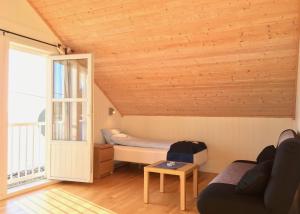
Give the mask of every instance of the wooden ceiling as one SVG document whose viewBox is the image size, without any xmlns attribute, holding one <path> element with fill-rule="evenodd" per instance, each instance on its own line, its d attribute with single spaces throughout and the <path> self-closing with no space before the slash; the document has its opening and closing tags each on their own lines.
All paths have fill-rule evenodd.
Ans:
<svg viewBox="0 0 300 214">
<path fill-rule="evenodd" d="M 296 85 L 299 33 L 299 16 L 300 0 L 135 0 L 28 0 L 61 40 L 77 52 L 93 52 L 95 57 L 95 81 L 116 107 L 122 115 L 171 115 L 194 116 L 248 116 L 293 117 L 295 113 Z"/>
</svg>

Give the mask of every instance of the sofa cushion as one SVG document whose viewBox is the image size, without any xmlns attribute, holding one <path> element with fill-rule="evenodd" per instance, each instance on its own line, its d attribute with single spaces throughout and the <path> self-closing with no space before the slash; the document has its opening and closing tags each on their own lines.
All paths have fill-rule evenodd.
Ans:
<svg viewBox="0 0 300 214">
<path fill-rule="evenodd" d="M 257 158 L 257 163 L 261 163 L 266 161 L 269 160 L 274 160 L 276 153 L 276 149 L 274 145 L 270 145 L 270 146 L 265 147 L 260 153 Z"/>
<path fill-rule="evenodd" d="M 269 160 L 264 162 L 257 165 L 251 169 L 246 172 L 239 182 L 236 187 L 236 191 L 239 193 L 246 194 L 262 194 L 264 191 L 267 185 L 270 175 L 272 169 L 273 161 Z"/>
<path fill-rule="evenodd" d="M 251 195 L 247 195 L 237 194 L 235 190 L 235 185 L 218 183 L 211 184 L 205 189 L 202 192 L 199 196 L 197 205 L 198 209 L 201 214 L 261 214 L 266 214 L 268 213 L 264 205 L 263 200 L 263 196 Z"/>
<path fill-rule="evenodd" d="M 213 179 L 210 183 L 223 183 L 228 184 L 237 185 L 241 178 L 249 169 L 253 168 L 256 164 L 244 162 L 233 162 L 224 170 Z"/>
<path fill-rule="evenodd" d="M 270 179 L 264 195 L 264 202 L 266 207 L 270 210 L 272 214 L 287 213 L 291 205 L 300 180 L 300 140 L 296 138 L 292 139 L 288 139 L 281 143 L 277 149 L 276 155 L 273 166 Z"/>
</svg>

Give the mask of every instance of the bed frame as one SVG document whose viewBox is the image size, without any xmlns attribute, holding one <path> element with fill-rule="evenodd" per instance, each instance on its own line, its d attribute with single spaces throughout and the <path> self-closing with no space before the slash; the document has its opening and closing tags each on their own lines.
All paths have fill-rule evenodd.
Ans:
<svg viewBox="0 0 300 214">
<path fill-rule="evenodd" d="M 151 164 L 166 159 L 168 150 L 161 149 L 149 148 L 134 147 L 126 146 L 114 145 L 114 160 L 117 161 L 131 162 L 136 163 L 147 164 Z M 207 158 L 207 149 L 202 151 L 195 154 L 194 155 L 194 163 L 200 166 L 204 164 L 206 162 Z"/>
</svg>

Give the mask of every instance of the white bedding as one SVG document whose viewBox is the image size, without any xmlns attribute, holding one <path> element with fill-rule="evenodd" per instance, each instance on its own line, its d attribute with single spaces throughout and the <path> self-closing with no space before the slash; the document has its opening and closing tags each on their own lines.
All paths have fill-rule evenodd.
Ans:
<svg viewBox="0 0 300 214">
<path fill-rule="evenodd" d="M 126 146 L 137 147 L 148 148 L 152 148 L 168 150 L 170 147 L 174 142 L 175 141 L 159 140 L 153 140 L 135 137 L 125 134 L 119 133 L 121 134 L 115 134 L 110 137 L 111 141 L 113 142 L 113 144 Z"/>
</svg>

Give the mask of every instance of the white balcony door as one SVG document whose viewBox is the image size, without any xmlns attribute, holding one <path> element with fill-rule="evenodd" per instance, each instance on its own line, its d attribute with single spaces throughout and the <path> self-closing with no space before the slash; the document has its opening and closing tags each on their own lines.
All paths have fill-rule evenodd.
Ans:
<svg viewBox="0 0 300 214">
<path fill-rule="evenodd" d="M 76 54 L 72 55 L 55 56 L 51 57 L 49 65 L 50 69 L 49 76 L 48 98 L 47 111 L 48 146 L 47 155 L 47 177 L 51 179 L 72 181 L 85 182 L 93 182 L 93 151 L 92 128 L 92 97 L 93 73 L 92 56 L 89 54 Z"/>
</svg>

